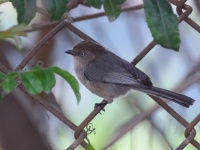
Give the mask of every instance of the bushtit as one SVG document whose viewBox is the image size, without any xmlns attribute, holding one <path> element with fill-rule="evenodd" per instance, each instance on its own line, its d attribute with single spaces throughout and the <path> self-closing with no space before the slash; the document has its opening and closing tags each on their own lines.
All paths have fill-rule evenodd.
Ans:
<svg viewBox="0 0 200 150">
<path fill-rule="evenodd" d="M 167 99 L 175 102 L 185 107 L 188 107 L 193 104 L 194 100 L 191 98 L 184 95 L 180 94 L 153 86 L 151 81 L 149 77 L 143 72 L 127 61 L 119 57 L 113 53 L 109 51 L 97 43 L 92 41 L 86 40 L 75 45 L 73 49 L 65 52 L 72 55 L 73 54 L 75 71 L 78 77 L 82 84 L 86 86 L 90 91 L 108 101 L 112 100 L 112 99 L 123 95 L 132 89 L 143 92 L 150 95 L 159 97 Z"/>
</svg>

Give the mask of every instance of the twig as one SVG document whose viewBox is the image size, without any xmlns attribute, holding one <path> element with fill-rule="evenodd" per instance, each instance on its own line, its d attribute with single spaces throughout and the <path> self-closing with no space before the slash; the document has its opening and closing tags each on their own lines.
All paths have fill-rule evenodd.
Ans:
<svg viewBox="0 0 200 150">
<path fill-rule="evenodd" d="M 31 29 L 25 29 L 24 32 L 31 32 L 39 30 L 43 30 L 49 28 L 55 27 L 59 22 L 60 21 L 55 21 L 53 22 L 49 22 L 37 24 L 33 24 L 31 25 Z"/>
<path fill-rule="evenodd" d="M 88 19 L 86 20 L 91 19 L 95 19 L 99 17 L 105 16 L 106 15 L 105 12 L 99 12 L 101 13 L 97 13 L 89 15 L 82 16 L 73 18 L 74 22 L 79 21 L 85 20 Z M 143 8 L 143 5 L 141 4 L 139 5 L 127 7 L 122 8 L 122 12 L 129 11 L 133 11 L 138 10 Z"/>
<path fill-rule="evenodd" d="M 24 32 L 31 32 L 39 30 L 41 30 L 52 27 L 56 26 L 59 22 L 60 21 L 54 21 L 56 22 L 51 22 L 38 24 L 34 24 L 30 27 L 32 27 L 32 29 L 25 29 Z M 73 21 L 74 22 L 81 21 L 89 19 L 96 19 L 94 18 L 105 16 L 105 12 L 102 12 L 93 14 L 88 15 L 84 15 L 79 17 L 72 17 Z M 124 12 L 127 11 L 131 11 L 138 10 L 143 8 L 143 5 L 138 5 L 134 6 L 126 7 L 122 8 L 123 13 Z"/>
</svg>

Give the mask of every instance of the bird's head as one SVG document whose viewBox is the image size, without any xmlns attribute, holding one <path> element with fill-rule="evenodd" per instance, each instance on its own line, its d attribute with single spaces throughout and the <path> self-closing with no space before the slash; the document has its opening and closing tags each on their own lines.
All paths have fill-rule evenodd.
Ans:
<svg viewBox="0 0 200 150">
<path fill-rule="evenodd" d="M 72 50 L 69 50 L 65 52 L 69 54 L 70 54 L 74 57 L 74 61 L 75 61 L 82 64 L 82 65 L 86 65 L 86 66 L 90 64 L 92 62 L 96 60 L 100 57 L 105 54 L 107 50 L 99 44 L 93 41 L 87 40 L 85 41 L 83 41 L 74 46 Z"/>
</svg>

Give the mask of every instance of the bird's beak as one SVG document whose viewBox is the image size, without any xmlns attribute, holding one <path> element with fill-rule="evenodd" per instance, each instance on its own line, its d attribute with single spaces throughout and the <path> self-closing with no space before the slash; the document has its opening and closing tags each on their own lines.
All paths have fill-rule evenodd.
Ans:
<svg viewBox="0 0 200 150">
<path fill-rule="evenodd" d="M 74 55 L 75 54 L 73 50 L 68 50 L 64 52 L 72 55 Z"/>
</svg>

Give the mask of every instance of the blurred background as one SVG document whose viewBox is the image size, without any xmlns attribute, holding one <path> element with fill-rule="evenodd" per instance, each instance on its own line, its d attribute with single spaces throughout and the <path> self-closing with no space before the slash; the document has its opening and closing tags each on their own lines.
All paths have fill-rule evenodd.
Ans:
<svg viewBox="0 0 200 150">
<path fill-rule="evenodd" d="M 20 91 L 16 89 L 12 94 L 7 95 L 0 105 L 0 149 L 19 150 L 24 149 L 31 150 L 39 149 L 65 150 L 74 140 L 74 132 L 42 107 L 34 102 Z M 108 21 L 107 17 L 101 17 L 94 19 L 81 21 L 73 23 L 73 25 L 100 43 L 105 47 L 114 53 L 130 62 L 152 41 L 152 36 L 146 23 L 143 8 L 142 10 L 123 12 L 117 20 L 111 23 Z M 152 78 L 151 79 L 155 86 L 171 90 L 181 86 L 185 82 L 185 78 L 194 66 L 197 66 L 196 72 L 198 73 L 200 58 L 200 54 L 199 50 L 200 45 L 199 41 L 200 37 L 199 33 L 186 23 L 182 22 L 179 26 L 181 41 L 180 51 L 178 52 L 157 46 L 136 65 Z M 185 138 L 184 136 L 185 128 L 165 111 L 163 108 L 160 108 L 131 129 L 126 134 L 122 136 L 107 149 L 112 150 L 161 150 L 175 149 Z M 105 148 L 108 143 L 121 131 L 125 130 L 127 126 L 134 122 L 137 117 L 151 109 L 157 105 L 153 100 L 143 93 L 135 92 L 130 92 L 125 96 L 118 98 L 111 104 L 105 107 L 105 111 L 100 114 L 91 122 L 96 132 L 89 135 L 89 139 L 94 148 L 98 150 Z M 78 105 L 74 94 L 68 83 L 56 75 L 56 85 L 53 89 L 52 93 L 48 95 L 42 94 L 41 96 L 53 105 L 59 110 L 63 112 L 65 116 L 78 126 L 89 114 L 93 110 L 95 103 L 99 103 L 103 99 L 89 92 L 80 82 L 81 101 Z M 51 39 L 43 48 L 43 50 L 35 56 L 24 69 L 29 70 L 40 62 L 43 67 L 52 66 L 57 66 L 68 71 L 76 77 L 74 70 L 73 60 L 71 56 L 66 54 L 65 51 L 73 48 L 73 46 L 83 40 L 65 28 Z M 12 70 L 21 62 L 26 55 L 43 36 L 49 32 L 51 28 L 45 30 L 30 32 L 27 37 L 21 37 L 22 52 L 17 52 L 14 40 L 6 40 L 0 41 L 0 62 Z M 174 103 L 168 103 L 171 107 L 190 123 L 199 113 L 200 101 L 199 83 L 197 82 L 182 92 L 184 94 L 196 100 L 193 106 L 188 109 L 182 107 Z M 0 5 L 0 29 L 5 30 L 17 23 L 16 18 L 16 12 L 10 2 Z M 83 6 L 79 6 L 75 9 L 69 12 L 69 16 L 74 17 L 100 12 L 100 10 Z M 190 0 L 187 4 L 193 7 L 193 11 L 190 18 L 199 24 L 199 17 L 198 6 Z M 38 13 L 32 23 L 48 22 L 50 19 Z M 135 1 L 128 1 L 124 6 L 140 5 L 142 1 L 133 0 Z M 200 142 L 200 129 L 198 124 L 196 127 L 197 134 L 195 139 Z M 184 150 L 196 150 L 190 143 Z M 77 149 L 83 149 L 80 145 Z"/>
</svg>

